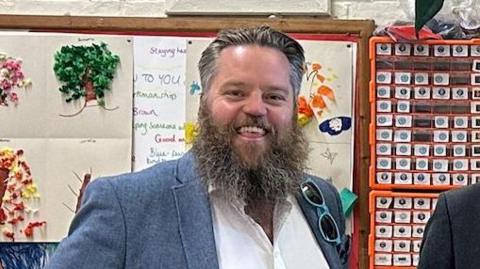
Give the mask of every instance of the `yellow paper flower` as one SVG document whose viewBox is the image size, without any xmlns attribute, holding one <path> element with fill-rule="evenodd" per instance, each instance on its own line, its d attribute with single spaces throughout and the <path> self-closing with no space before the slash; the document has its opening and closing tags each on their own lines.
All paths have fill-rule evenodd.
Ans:
<svg viewBox="0 0 480 269">
<path fill-rule="evenodd" d="M 192 144 L 197 136 L 198 134 L 198 125 L 195 123 L 191 122 L 187 122 L 184 124 L 185 134 L 185 143 L 188 144 Z"/>
<path fill-rule="evenodd" d="M 0 168 L 4 168 L 10 170 L 15 169 L 17 165 L 17 159 L 13 149 L 7 147 L 4 147 L 0 148 Z"/>
<path fill-rule="evenodd" d="M 22 197 L 27 198 L 25 199 L 38 198 L 40 197 L 38 193 L 38 189 L 36 185 L 37 184 L 31 183 L 27 185 L 26 185 L 23 191 L 22 192 Z"/>
<path fill-rule="evenodd" d="M 13 149 L 12 149 L 8 147 L 1 147 L 0 150 L 0 157 L 6 157 L 15 155 L 12 153 L 14 153 Z"/>
<path fill-rule="evenodd" d="M 304 114 L 298 114 L 297 123 L 302 127 L 306 125 L 310 122 L 312 118 L 307 116 Z"/>
</svg>

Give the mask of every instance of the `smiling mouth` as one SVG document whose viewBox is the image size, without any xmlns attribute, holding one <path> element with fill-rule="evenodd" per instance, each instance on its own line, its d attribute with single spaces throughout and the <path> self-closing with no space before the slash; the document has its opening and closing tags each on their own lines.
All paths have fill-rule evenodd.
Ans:
<svg viewBox="0 0 480 269">
<path fill-rule="evenodd" d="M 263 137 L 269 132 L 265 129 L 260 127 L 254 126 L 245 126 L 237 128 L 236 132 L 242 136 L 249 138 L 258 138 Z"/>
</svg>

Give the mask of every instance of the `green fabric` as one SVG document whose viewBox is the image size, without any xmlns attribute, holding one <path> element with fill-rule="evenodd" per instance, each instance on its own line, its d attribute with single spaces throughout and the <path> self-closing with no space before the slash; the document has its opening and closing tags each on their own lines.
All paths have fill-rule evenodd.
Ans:
<svg viewBox="0 0 480 269">
<path fill-rule="evenodd" d="M 444 0 L 415 0 L 415 28 L 417 36 L 418 38 L 418 33 L 424 25 L 436 15 L 441 9 L 443 5 Z"/>
<path fill-rule="evenodd" d="M 340 193 L 340 197 L 343 209 L 344 216 L 348 217 L 351 213 L 355 203 L 358 197 L 355 193 L 351 192 L 349 189 L 345 188 L 343 188 Z"/>
</svg>

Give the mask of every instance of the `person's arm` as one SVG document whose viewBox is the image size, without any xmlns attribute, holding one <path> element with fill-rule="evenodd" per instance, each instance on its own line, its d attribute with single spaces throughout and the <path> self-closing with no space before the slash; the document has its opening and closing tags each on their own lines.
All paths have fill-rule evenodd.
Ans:
<svg viewBox="0 0 480 269">
<path fill-rule="evenodd" d="M 99 179 L 89 184 L 86 191 L 81 208 L 74 218 L 70 227 L 69 234 L 60 244 L 58 248 L 54 253 L 47 265 L 46 269 L 83 268 L 123 268 L 125 256 L 125 224 L 122 209 L 119 203 L 117 195 L 109 180 L 103 180 Z"/>
<path fill-rule="evenodd" d="M 428 269 L 433 268 L 437 269 L 448 268 L 454 268 L 454 261 L 452 245 L 452 235 L 450 219 L 447 204 L 447 200 L 445 195 L 441 194 L 438 199 L 436 208 L 426 227 L 420 251 L 420 259 L 417 269 Z"/>
</svg>

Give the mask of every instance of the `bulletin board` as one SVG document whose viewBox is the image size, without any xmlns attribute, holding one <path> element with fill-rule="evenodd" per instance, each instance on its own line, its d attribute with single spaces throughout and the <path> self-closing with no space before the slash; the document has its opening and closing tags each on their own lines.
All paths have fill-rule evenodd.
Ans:
<svg viewBox="0 0 480 269">
<path fill-rule="evenodd" d="M 226 28 L 267 24 L 275 28 L 291 34 L 310 36 L 321 36 L 325 40 L 339 41 L 348 39 L 356 44 L 356 63 L 355 70 L 356 78 L 352 83 L 355 90 L 352 100 L 352 106 L 348 108 L 342 107 L 332 117 L 344 113 L 343 109 L 351 109 L 354 134 L 352 143 L 354 155 L 352 160 L 353 170 L 353 191 L 360 197 L 354 212 L 355 219 L 352 256 L 351 257 L 351 268 L 368 268 L 368 238 L 369 230 L 368 207 L 368 170 L 370 159 L 370 153 L 368 145 L 368 128 L 370 120 L 370 112 L 368 94 L 368 82 L 370 75 L 368 56 L 368 40 L 374 29 L 374 21 L 334 20 L 311 17 L 297 17 L 293 18 L 283 17 L 271 19 L 252 17 L 184 17 L 162 18 L 75 17 L 63 16 L 28 16 L 6 15 L 0 17 L 0 29 L 20 30 L 80 33 L 115 34 L 157 36 L 173 36 L 204 37 L 210 33 L 214 33 L 221 29 Z M 319 156 L 318 163 L 326 162 L 323 157 Z M 325 148 L 320 154 L 326 152 Z"/>
</svg>

